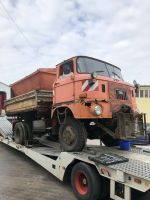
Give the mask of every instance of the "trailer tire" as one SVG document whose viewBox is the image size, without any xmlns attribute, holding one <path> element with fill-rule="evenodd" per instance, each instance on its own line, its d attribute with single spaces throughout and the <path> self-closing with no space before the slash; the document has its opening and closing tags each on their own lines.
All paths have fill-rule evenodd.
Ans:
<svg viewBox="0 0 150 200">
<path fill-rule="evenodd" d="M 130 199 L 135 200 L 135 199 L 138 200 L 150 200 L 150 191 L 144 192 L 146 193 L 138 191 L 133 189 L 132 192 L 132 198 Z"/>
<path fill-rule="evenodd" d="M 150 191 L 148 191 L 142 196 L 143 197 L 136 200 L 150 200 Z"/>
<path fill-rule="evenodd" d="M 25 134 L 24 127 L 22 122 L 18 122 L 15 124 L 14 131 L 14 139 L 17 144 L 24 144 Z"/>
<path fill-rule="evenodd" d="M 100 175 L 98 173 L 95 168 L 90 165 L 87 164 L 82 162 L 78 162 L 73 168 L 71 174 L 71 183 L 73 191 L 77 199 L 84 200 L 100 200 L 100 199 L 102 191 L 101 185 L 102 187 L 101 179 Z"/>
<path fill-rule="evenodd" d="M 78 120 L 71 117 L 68 117 L 65 122 L 65 123 L 60 125 L 59 134 L 59 140 L 61 148 L 64 151 L 69 151 L 67 152 L 76 151 L 82 151 L 83 147 L 84 148 L 86 141 L 86 132 L 82 124 Z"/>
</svg>

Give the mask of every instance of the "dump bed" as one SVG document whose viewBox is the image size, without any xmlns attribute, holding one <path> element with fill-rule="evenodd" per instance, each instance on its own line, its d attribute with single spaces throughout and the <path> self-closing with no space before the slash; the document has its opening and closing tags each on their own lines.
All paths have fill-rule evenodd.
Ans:
<svg viewBox="0 0 150 200">
<path fill-rule="evenodd" d="M 7 116 L 12 116 L 17 114 L 18 113 L 27 112 L 35 110 L 35 111 L 43 113 L 48 112 L 50 112 L 50 110 L 52 103 L 52 91 L 46 90 L 34 90 L 29 92 L 15 97 L 10 99 L 5 102 L 5 109 Z"/>
<path fill-rule="evenodd" d="M 54 68 L 40 68 L 31 74 L 10 85 L 12 90 L 12 97 L 13 97 L 35 90 L 52 90 L 53 88 L 53 84 L 56 78 L 56 69 Z"/>
</svg>

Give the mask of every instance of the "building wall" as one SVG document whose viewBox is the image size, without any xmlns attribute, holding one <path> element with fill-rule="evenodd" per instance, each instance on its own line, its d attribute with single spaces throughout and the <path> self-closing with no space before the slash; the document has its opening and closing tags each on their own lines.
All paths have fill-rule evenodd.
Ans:
<svg viewBox="0 0 150 200">
<path fill-rule="evenodd" d="M 150 128 L 150 85 L 146 85 L 148 86 L 140 86 L 140 90 L 138 94 L 135 96 L 137 96 L 136 101 L 137 99 L 137 106 L 141 112 L 146 113 L 146 120 L 148 124 L 148 131 Z"/>
<path fill-rule="evenodd" d="M 4 105 L 4 101 L 5 99 L 9 99 L 11 96 L 11 88 L 7 85 L 1 82 L 0 83 L 0 115 L 5 115 Z"/>
<path fill-rule="evenodd" d="M 0 91 L 2 91 L 6 92 L 7 96 L 7 98 L 8 100 L 11 96 L 11 90 L 9 86 L 5 84 L 0 82 Z"/>
</svg>

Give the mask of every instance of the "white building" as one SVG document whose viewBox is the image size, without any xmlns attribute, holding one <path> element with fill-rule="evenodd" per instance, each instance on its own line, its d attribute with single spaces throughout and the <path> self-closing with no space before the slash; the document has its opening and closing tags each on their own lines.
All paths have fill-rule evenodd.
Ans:
<svg viewBox="0 0 150 200">
<path fill-rule="evenodd" d="M 7 85 L 1 82 L 0 83 L 0 115 L 4 113 L 4 102 L 5 100 L 10 98 L 11 96 L 11 90 L 10 86 Z"/>
</svg>

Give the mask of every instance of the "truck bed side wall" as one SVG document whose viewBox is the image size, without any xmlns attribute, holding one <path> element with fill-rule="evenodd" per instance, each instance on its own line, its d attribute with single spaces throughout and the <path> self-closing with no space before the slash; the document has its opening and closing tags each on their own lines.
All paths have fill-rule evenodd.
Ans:
<svg viewBox="0 0 150 200">
<path fill-rule="evenodd" d="M 55 69 L 40 69 L 30 75 L 22 79 L 11 85 L 12 91 L 12 97 L 18 96 L 19 95 L 24 94 L 33 90 L 52 90 L 54 81 L 55 81 L 56 75 Z"/>
</svg>

